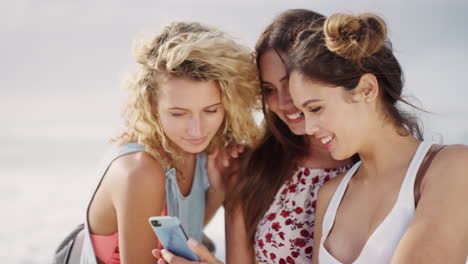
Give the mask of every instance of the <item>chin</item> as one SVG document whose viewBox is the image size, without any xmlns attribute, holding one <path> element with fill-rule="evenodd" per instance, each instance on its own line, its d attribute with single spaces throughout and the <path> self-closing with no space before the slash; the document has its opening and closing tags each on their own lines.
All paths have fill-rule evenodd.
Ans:
<svg viewBox="0 0 468 264">
<path fill-rule="evenodd" d="M 348 159 L 349 157 L 348 155 L 344 155 L 344 153 L 342 153 L 335 151 L 331 151 L 330 153 L 332 158 L 335 160 L 339 161 Z"/>
<path fill-rule="evenodd" d="M 288 126 L 291 132 L 296 135 L 298 136 L 305 135 L 306 133 L 306 132 L 304 127 Z"/>
<path fill-rule="evenodd" d="M 205 151 L 209 144 L 209 142 L 196 146 L 197 145 L 184 144 L 184 146 L 180 148 L 182 149 L 182 150 L 188 153 L 195 154 L 200 153 L 204 151 Z"/>
</svg>

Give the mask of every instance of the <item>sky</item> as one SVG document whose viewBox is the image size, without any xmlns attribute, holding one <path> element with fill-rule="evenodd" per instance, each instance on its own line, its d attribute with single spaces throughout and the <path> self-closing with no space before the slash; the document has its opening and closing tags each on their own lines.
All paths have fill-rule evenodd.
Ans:
<svg viewBox="0 0 468 264">
<path fill-rule="evenodd" d="M 142 33 L 156 33 L 166 24 L 173 20 L 198 21 L 220 27 L 251 48 L 263 28 L 281 11 L 291 8 L 307 8 L 329 15 L 335 12 L 373 12 L 382 16 L 388 24 L 390 38 L 405 72 L 406 81 L 405 94 L 418 97 L 423 108 L 435 113 L 430 119 L 458 119 L 468 114 L 466 103 L 468 92 L 464 79 L 468 65 L 468 40 L 467 19 L 468 1 L 377 1 L 373 0 L 347 1 L 213 1 L 206 0 L 190 1 L 118 1 L 17 0 L 0 3 L 0 31 L 2 40 L 0 44 L 0 113 L 1 127 L 0 136 L 15 137 L 53 137 L 63 139 L 105 137 L 120 123 L 118 115 L 122 95 L 120 89 L 124 74 L 133 70 L 135 65 L 130 52 L 132 41 Z M 26 128 L 35 127 L 34 132 Z"/>
</svg>

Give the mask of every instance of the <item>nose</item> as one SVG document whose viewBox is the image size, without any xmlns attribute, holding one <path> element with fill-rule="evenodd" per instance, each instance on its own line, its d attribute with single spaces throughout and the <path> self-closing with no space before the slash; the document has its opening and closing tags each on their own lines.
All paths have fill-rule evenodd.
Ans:
<svg viewBox="0 0 468 264">
<path fill-rule="evenodd" d="M 306 116 L 305 121 L 305 131 L 307 135 L 313 135 L 319 131 L 319 127 L 318 120 L 315 118 L 311 117 L 307 118 Z"/>
<path fill-rule="evenodd" d="M 284 87 L 284 88 L 279 90 L 278 95 L 278 102 L 279 108 L 283 110 L 287 110 L 291 105 L 293 103 L 288 87 Z"/>
<path fill-rule="evenodd" d="M 189 136 L 194 138 L 198 138 L 202 136 L 202 122 L 200 117 L 194 115 L 194 116 L 191 117 L 188 122 L 188 127 L 187 131 Z"/>
</svg>

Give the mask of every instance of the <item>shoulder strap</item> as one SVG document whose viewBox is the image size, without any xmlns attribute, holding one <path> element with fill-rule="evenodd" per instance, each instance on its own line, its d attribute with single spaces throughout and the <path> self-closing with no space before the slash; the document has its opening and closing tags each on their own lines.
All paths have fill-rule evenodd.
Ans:
<svg viewBox="0 0 468 264">
<path fill-rule="evenodd" d="M 421 183 L 434 158 L 440 151 L 441 150 L 447 146 L 448 145 L 439 145 L 428 155 L 426 160 L 422 165 L 417 173 L 415 182 L 414 187 L 415 203 L 415 207 L 417 206 L 420 196 L 420 189 Z"/>
<path fill-rule="evenodd" d="M 351 178 L 355 174 L 362 162 L 360 161 L 353 165 L 353 166 L 345 175 L 341 180 L 337 188 L 332 196 L 327 208 L 324 214 L 322 222 L 322 242 L 324 242 L 332 228 L 334 224 L 336 216 L 337 210 L 341 202 L 348 185 Z"/>
</svg>

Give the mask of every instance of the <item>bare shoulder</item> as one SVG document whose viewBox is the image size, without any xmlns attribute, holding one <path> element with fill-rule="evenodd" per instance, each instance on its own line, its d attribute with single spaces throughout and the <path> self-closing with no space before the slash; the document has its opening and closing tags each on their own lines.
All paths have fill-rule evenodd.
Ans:
<svg viewBox="0 0 468 264">
<path fill-rule="evenodd" d="M 339 185 L 343 179 L 347 172 L 344 173 L 339 175 L 331 179 L 321 186 L 318 192 L 318 202 L 321 206 L 328 207 L 328 205 L 332 197 L 336 191 Z"/>
<path fill-rule="evenodd" d="M 335 192 L 339 185 L 343 179 L 347 172 L 346 172 L 332 178 L 323 185 L 320 187 L 319 192 L 320 195 L 326 197 L 331 197 Z"/>
<path fill-rule="evenodd" d="M 425 182 L 435 180 L 440 181 L 442 176 L 444 180 L 453 181 L 462 180 L 466 181 L 468 178 L 468 146 L 459 144 L 457 145 L 450 145 L 441 150 L 435 157 L 432 163 L 429 168 L 426 177 L 424 178 Z"/>
<path fill-rule="evenodd" d="M 438 197 L 445 197 L 444 200 L 453 204 L 458 204 L 462 197 L 468 198 L 466 191 L 468 187 L 468 146 L 464 145 L 449 145 L 443 149 L 434 157 L 433 161 L 430 165 L 427 172 L 422 181 L 420 189 L 421 189 L 421 198 L 426 197 L 433 197 L 435 200 Z"/>
<path fill-rule="evenodd" d="M 154 188 L 155 185 L 164 185 L 165 181 L 165 173 L 162 165 L 149 154 L 145 152 L 135 152 L 120 157 L 114 161 L 108 173 L 112 175 L 113 181 L 117 184 L 116 188 L 132 189 L 136 189 L 140 191 L 143 191 L 148 188 Z"/>
</svg>

